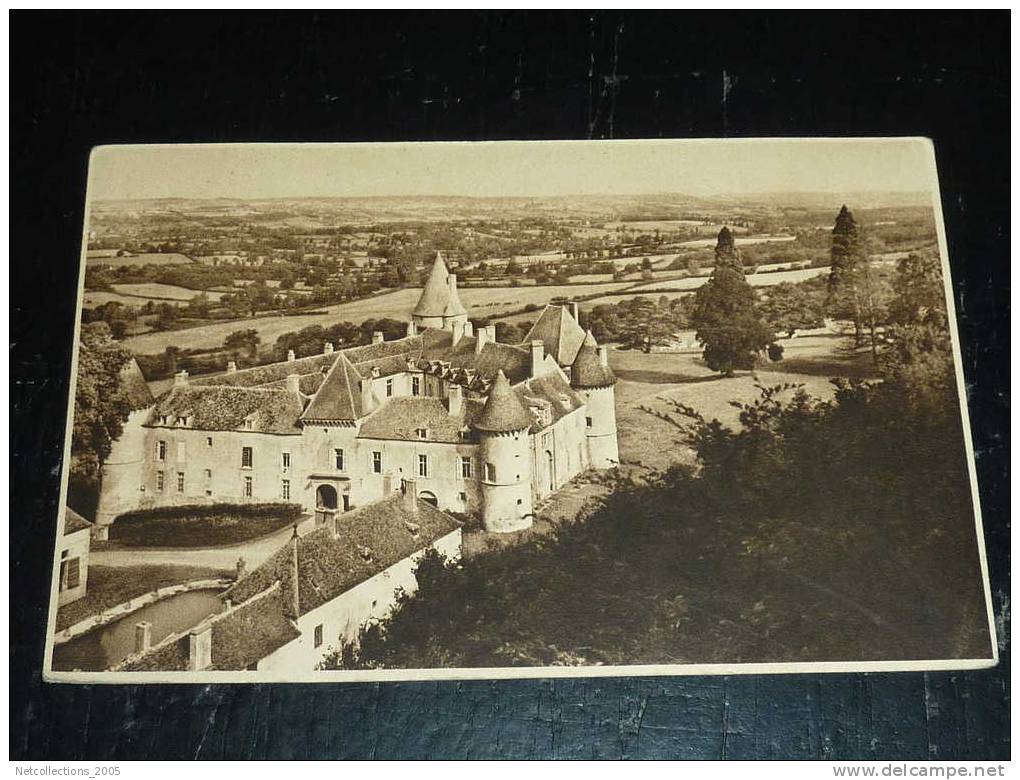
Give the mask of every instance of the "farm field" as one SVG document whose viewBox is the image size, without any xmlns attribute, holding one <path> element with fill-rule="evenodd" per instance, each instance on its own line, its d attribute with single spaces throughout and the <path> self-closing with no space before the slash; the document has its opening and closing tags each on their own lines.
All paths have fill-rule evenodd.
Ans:
<svg viewBox="0 0 1020 780">
<path fill-rule="evenodd" d="M 775 385 L 789 382 L 803 385 L 808 394 L 831 399 L 835 389 L 828 379 L 837 376 L 865 378 L 873 376 L 869 355 L 845 351 L 846 340 L 837 335 L 819 335 L 780 340 L 785 349 L 785 360 L 762 366 L 754 372 L 741 372 L 727 379 L 711 371 L 704 365 L 698 350 L 675 354 L 609 349 L 609 361 L 618 379 L 616 387 L 617 421 L 621 460 L 659 470 L 686 458 L 676 429 L 641 408 L 665 413 L 671 411 L 670 400 L 678 400 L 697 409 L 709 419 L 716 418 L 730 427 L 737 424 L 739 411 L 730 405 L 731 400 L 749 401 L 757 397 L 756 383 Z"/>
<path fill-rule="evenodd" d="M 172 285 L 153 283 L 137 283 L 133 284 L 117 284 L 111 285 L 114 290 L 122 295 L 164 301 L 188 301 L 203 292 L 210 300 L 217 301 L 221 298 L 223 293 L 214 291 L 203 291 Z"/>
<path fill-rule="evenodd" d="M 183 348 L 208 348 L 220 346 L 228 335 L 236 330 L 252 328 L 257 330 L 263 343 L 273 343 L 281 334 L 317 324 L 326 325 L 346 320 L 358 323 L 370 318 L 389 318 L 406 320 L 421 294 L 421 288 L 407 288 L 351 302 L 323 307 L 323 313 L 260 317 L 234 320 L 181 330 L 149 333 L 124 339 L 124 346 L 137 354 L 163 352 L 168 345 Z M 572 297 L 622 289 L 632 285 L 628 281 L 607 284 L 502 288 L 465 288 L 460 290 L 460 297 L 471 317 L 487 317 L 530 304 L 543 306 L 556 296 Z"/>
<path fill-rule="evenodd" d="M 747 281 L 753 286 L 769 286 L 785 282 L 798 282 L 821 275 L 829 273 L 829 266 L 765 273 L 747 274 Z M 637 285 L 633 288 L 635 293 L 645 293 L 663 289 L 672 290 L 694 290 L 701 286 L 708 279 L 707 275 L 703 277 L 690 277 L 660 281 L 655 281 Z"/>
<path fill-rule="evenodd" d="M 105 265 L 117 267 L 150 264 L 178 264 L 193 263 L 192 259 L 186 255 L 175 253 L 150 253 L 117 257 L 117 256 L 96 255 L 92 253 L 87 253 L 86 260 L 87 265 L 92 266 Z"/>
<path fill-rule="evenodd" d="M 755 236 L 742 236 L 735 237 L 736 246 L 740 246 L 767 243 L 780 243 L 794 241 L 797 237 L 790 235 L 777 235 L 769 236 L 765 235 Z M 708 247 L 714 247 L 717 242 L 717 237 L 713 236 L 708 238 L 690 240 L 680 243 L 685 248 Z"/>
</svg>

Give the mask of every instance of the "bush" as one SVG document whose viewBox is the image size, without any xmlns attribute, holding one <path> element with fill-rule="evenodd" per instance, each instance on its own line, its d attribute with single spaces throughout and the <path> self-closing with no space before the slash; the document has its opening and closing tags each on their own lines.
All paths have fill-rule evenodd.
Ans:
<svg viewBox="0 0 1020 780">
<path fill-rule="evenodd" d="M 110 529 L 110 541 L 136 547 L 197 547 L 236 544 L 266 535 L 297 521 L 303 511 L 300 505 L 291 503 L 220 504 L 168 506 L 130 512 L 117 517 Z"/>
<path fill-rule="evenodd" d="M 784 346 L 774 343 L 767 346 L 769 359 L 775 362 L 781 361 L 783 359 L 784 351 Z"/>
</svg>

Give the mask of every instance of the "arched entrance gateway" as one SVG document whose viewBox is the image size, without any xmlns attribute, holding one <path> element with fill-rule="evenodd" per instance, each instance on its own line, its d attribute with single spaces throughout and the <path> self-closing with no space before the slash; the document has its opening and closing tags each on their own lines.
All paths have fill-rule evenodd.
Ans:
<svg viewBox="0 0 1020 780">
<path fill-rule="evenodd" d="M 421 500 L 432 505 L 433 506 L 438 507 L 438 500 L 435 494 L 429 491 L 421 491 L 418 496 Z"/>
</svg>

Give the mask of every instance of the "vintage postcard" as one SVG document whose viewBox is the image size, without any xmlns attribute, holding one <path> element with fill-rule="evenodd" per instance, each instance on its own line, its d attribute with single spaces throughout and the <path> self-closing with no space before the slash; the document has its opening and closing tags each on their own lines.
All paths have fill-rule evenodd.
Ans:
<svg viewBox="0 0 1020 780">
<path fill-rule="evenodd" d="M 925 138 L 829 139 L 667 141 L 109 146 L 94 150 L 90 164 L 75 350 L 45 665 L 46 680 L 64 682 L 322 681 L 980 668 L 998 661 L 934 150 Z"/>
</svg>

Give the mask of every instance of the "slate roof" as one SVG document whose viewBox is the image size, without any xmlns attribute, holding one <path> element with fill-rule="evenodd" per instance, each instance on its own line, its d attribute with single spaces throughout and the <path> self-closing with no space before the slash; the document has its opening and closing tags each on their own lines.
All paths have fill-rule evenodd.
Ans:
<svg viewBox="0 0 1020 780">
<path fill-rule="evenodd" d="M 420 298 L 413 311 L 414 316 L 444 316 L 467 314 L 460 301 L 455 288 L 451 288 L 449 280 L 449 271 L 442 257 L 438 252 Z"/>
<path fill-rule="evenodd" d="M 598 344 L 589 330 L 586 335 L 584 343 L 579 351 L 576 359 L 571 367 L 571 385 L 576 388 L 590 388 L 607 387 L 615 384 L 616 380 L 615 375 L 610 367 L 602 365 L 598 353 Z"/>
<path fill-rule="evenodd" d="M 558 371 L 531 379 L 514 387 L 514 392 L 532 415 L 533 420 L 530 430 L 534 432 L 553 425 L 568 414 L 584 406 L 584 402 Z M 549 419 L 544 422 L 531 411 L 531 407 L 537 405 L 549 410 Z"/>
<path fill-rule="evenodd" d="M 345 354 L 341 353 L 312 400 L 300 416 L 300 420 L 353 421 L 361 418 L 365 412 L 363 399 L 359 383 L 365 379 L 359 374 Z"/>
<path fill-rule="evenodd" d="M 559 365 L 564 366 L 572 364 L 585 338 L 585 332 L 575 320 L 566 307 L 562 306 L 548 305 L 523 340 L 525 345 L 536 339 L 544 342 L 546 354 L 552 355 Z"/>
<path fill-rule="evenodd" d="M 251 430 L 264 433 L 299 434 L 298 421 L 302 411 L 302 401 L 297 395 L 285 390 L 235 387 L 222 385 L 196 386 L 189 384 L 172 388 L 158 400 L 146 424 L 157 427 L 163 414 L 169 418 L 167 425 L 173 427 L 178 416 L 190 417 L 189 428 L 214 431 L 239 430 Z M 252 418 L 252 428 L 246 428 L 245 421 Z"/>
<path fill-rule="evenodd" d="M 440 360 L 449 362 L 453 368 L 473 371 L 488 381 L 493 381 L 500 370 L 504 372 L 511 383 L 517 383 L 530 376 L 531 364 L 530 349 L 497 342 L 487 342 L 480 353 L 475 353 L 476 337 L 464 337 L 454 346 L 426 351 L 423 357 L 427 360 Z"/>
<path fill-rule="evenodd" d="M 119 373 L 122 389 L 133 411 L 146 408 L 154 404 L 154 398 L 148 385 L 137 363 L 136 359 L 132 357 L 122 366 Z"/>
<path fill-rule="evenodd" d="M 481 413 L 473 423 L 475 429 L 485 432 L 508 432 L 529 429 L 534 422 L 534 418 L 511 387 L 506 375 L 500 370 L 493 381 Z"/>
<path fill-rule="evenodd" d="M 319 607 L 398 562 L 423 549 L 460 527 L 456 520 L 419 498 L 416 512 L 405 508 L 402 494 L 394 495 L 338 515 L 338 537 L 334 537 L 332 526 L 325 525 L 293 539 L 269 559 L 233 585 L 224 595 L 235 601 L 247 601 L 276 583 L 280 582 L 282 614 L 293 619 Z M 295 572 L 295 549 L 297 564 Z"/>
<path fill-rule="evenodd" d="M 69 506 L 65 508 L 64 516 L 63 535 L 65 536 L 90 528 L 92 524 L 71 508 Z"/>
<path fill-rule="evenodd" d="M 362 423 L 358 437 L 371 439 L 455 443 L 464 441 L 460 434 L 481 412 L 483 400 L 463 399 L 461 413 L 454 416 L 449 414 L 447 404 L 443 399 L 428 397 L 395 397 L 388 400 Z M 416 432 L 420 428 L 426 428 L 427 439 L 420 439 Z"/>
<path fill-rule="evenodd" d="M 284 595 L 281 587 L 277 586 L 269 591 L 250 599 L 224 614 L 213 618 L 211 641 L 211 670 L 244 670 L 300 636 L 300 631 L 285 615 Z"/>
<path fill-rule="evenodd" d="M 334 352 L 330 354 L 322 354 L 245 369 L 230 373 L 226 373 L 189 379 L 189 384 L 198 386 L 221 385 L 240 387 L 258 387 L 285 380 L 287 376 L 293 374 L 304 375 L 318 373 L 324 368 L 329 369 L 337 359 L 340 353 Z"/>
</svg>

